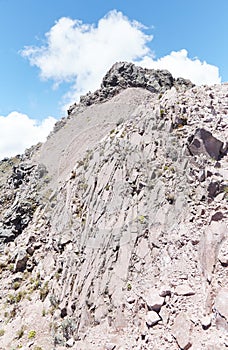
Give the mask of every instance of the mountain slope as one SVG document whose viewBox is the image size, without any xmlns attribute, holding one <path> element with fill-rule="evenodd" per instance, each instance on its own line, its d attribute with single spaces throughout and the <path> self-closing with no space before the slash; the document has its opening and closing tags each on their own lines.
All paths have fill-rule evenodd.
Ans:
<svg viewBox="0 0 228 350">
<path fill-rule="evenodd" d="M 68 117 L 58 123 L 46 143 L 32 148 L 23 156 L 1 162 L 1 213 L 0 239 L 2 243 L 1 268 L 1 306 L 0 313 L 2 333 L 0 340 L 2 349 L 16 348 L 21 345 L 26 349 L 64 349 L 68 347 L 76 349 L 225 349 L 228 344 L 226 337 L 227 327 L 227 210 L 228 175 L 227 144 L 228 84 L 196 87 L 183 79 L 174 80 L 169 72 L 148 70 L 126 63 L 116 63 L 105 76 L 100 89 L 81 98 L 81 103 L 70 108 Z"/>
</svg>

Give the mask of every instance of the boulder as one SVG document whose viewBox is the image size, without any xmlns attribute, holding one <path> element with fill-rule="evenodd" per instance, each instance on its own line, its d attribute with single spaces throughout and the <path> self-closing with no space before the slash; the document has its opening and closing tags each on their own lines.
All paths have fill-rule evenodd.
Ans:
<svg viewBox="0 0 228 350">
<path fill-rule="evenodd" d="M 154 311 L 149 311 L 146 316 L 145 321 L 146 319 L 146 323 L 148 327 L 151 327 L 157 324 L 161 319 L 159 315 Z"/>
<path fill-rule="evenodd" d="M 198 155 L 203 154 L 216 160 L 219 160 L 222 154 L 223 142 L 222 142 L 213 136 L 212 133 L 202 128 L 198 128 L 193 136 L 191 136 L 189 140 L 191 142 L 188 146 L 189 150 L 192 155 Z"/>
<path fill-rule="evenodd" d="M 228 288 L 222 288 L 218 293 L 215 299 L 214 306 L 214 307 L 219 314 L 224 318 L 225 318 L 228 323 Z"/>
<path fill-rule="evenodd" d="M 190 321 L 187 316 L 184 312 L 181 312 L 176 318 L 172 327 L 172 332 L 178 344 L 181 349 L 185 350 L 189 349 L 192 345 L 190 338 L 190 334 L 191 326 Z"/>
<path fill-rule="evenodd" d="M 153 310 L 154 311 L 159 312 L 161 308 L 164 303 L 164 297 L 160 296 L 158 291 L 155 289 L 151 289 L 145 294 L 144 299 L 145 301 L 149 310 Z"/>
<path fill-rule="evenodd" d="M 28 258 L 27 253 L 25 249 L 22 249 L 18 251 L 14 267 L 14 272 L 23 272 L 25 270 Z"/>
</svg>

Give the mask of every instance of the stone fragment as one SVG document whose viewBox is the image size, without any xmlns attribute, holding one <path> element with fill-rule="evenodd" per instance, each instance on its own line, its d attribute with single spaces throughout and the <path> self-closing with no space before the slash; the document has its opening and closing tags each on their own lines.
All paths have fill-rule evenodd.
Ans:
<svg viewBox="0 0 228 350">
<path fill-rule="evenodd" d="M 66 345 L 68 347 L 73 347 L 74 343 L 75 343 L 74 338 L 69 338 L 71 339 L 67 340 Z"/>
<path fill-rule="evenodd" d="M 205 181 L 205 170 L 201 170 L 198 175 L 198 179 L 200 183 L 201 182 Z"/>
<path fill-rule="evenodd" d="M 28 258 L 26 250 L 22 249 L 17 253 L 17 255 L 14 267 L 14 272 L 23 272 L 25 270 Z"/>
<path fill-rule="evenodd" d="M 228 321 L 228 288 L 222 288 L 218 293 L 215 299 L 214 306 L 214 307 L 219 314 Z"/>
<path fill-rule="evenodd" d="M 223 222 L 218 222 L 212 221 L 210 225 L 206 227 L 205 231 L 202 235 L 200 240 L 199 249 L 199 253 L 202 270 L 203 274 L 208 281 L 211 281 L 212 275 L 217 258 L 218 251 L 221 244 L 226 234 L 227 230 L 226 224 Z"/>
<path fill-rule="evenodd" d="M 106 350 L 114 350 L 116 348 L 116 344 L 112 343 L 107 343 L 105 347 Z"/>
<path fill-rule="evenodd" d="M 218 258 L 222 266 L 227 267 L 228 265 L 228 239 L 227 239 L 223 241 L 219 251 Z"/>
<path fill-rule="evenodd" d="M 162 297 L 170 296 L 171 294 L 171 288 L 168 286 L 162 286 L 160 289 L 159 295 Z"/>
<path fill-rule="evenodd" d="M 215 181 L 212 181 L 208 186 L 207 190 L 208 192 L 208 196 L 211 198 L 213 198 L 218 194 L 219 190 L 219 182 Z"/>
<path fill-rule="evenodd" d="M 26 249 L 27 253 L 31 256 L 33 255 L 34 251 L 35 250 L 33 246 L 28 246 Z"/>
<path fill-rule="evenodd" d="M 15 233 L 10 229 L 0 227 L 0 243 L 3 242 L 1 243 L 6 243 L 13 240 L 15 237 Z"/>
<path fill-rule="evenodd" d="M 12 283 L 22 281 L 23 279 L 23 273 L 22 272 L 18 272 L 14 274 L 12 279 Z"/>
<path fill-rule="evenodd" d="M 174 336 L 178 344 L 181 349 L 185 350 L 189 349 L 192 345 L 190 338 L 190 334 L 191 326 L 190 321 L 187 316 L 184 312 L 181 312 L 176 318 L 172 327 L 172 333 Z"/>
<path fill-rule="evenodd" d="M 211 218 L 211 221 L 219 221 L 223 219 L 224 217 L 223 213 L 219 211 L 215 213 L 214 213 Z"/>
<path fill-rule="evenodd" d="M 223 143 L 212 135 L 212 133 L 202 128 L 198 128 L 195 133 L 190 139 L 189 149 L 191 154 L 193 155 L 197 155 L 204 154 L 214 159 L 219 160 L 220 157 L 222 152 Z"/>
<path fill-rule="evenodd" d="M 153 310 L 154 311 L 159 312 L 161 308 L 164 303 L 164 297 L 162 297 L 159 295 L 159 291 L 155 289 L 151 289 L 145 294 L 144 299 L 145 301 L 149 310 Z"/>
<path fill-rule="evenodd" d="M 208 315 L 204 316 L 201 320 L 201 324 L 203 328 L 204 329 L 208 329 L 210 327 L 211 323 L 211 317 Z"/>
<path fill-rule="evenodd" d="M 150 327 L 151 327 L 157 324 L 161 319 L 159 315 L 154 311 L 148 311 L 148 312 L 145 318 L 147 326 Z"/>
<path fill-rule="evenodd" d="M 133 304 L 135 302 L 135 298 L 131 296 L 127 298 L 127 302 L 130 304 Z"/>
<path fill-rule="evenodd" d="M 182 285 L 178 285 L 175 289 L 175 293 L 178 295 L 183 296 L 190 296 L 195 294 L 194 290 L 187 284 L 180 284 Z"/>
<path fill-rule="evenodd" d="M 61 243 L 60 241 L 61 246 L 65 246 L 66 245 L 72 241 L 72 237 L 68 234 L 66 234 L 62 236 L 61 239 Z"/>
</svg>

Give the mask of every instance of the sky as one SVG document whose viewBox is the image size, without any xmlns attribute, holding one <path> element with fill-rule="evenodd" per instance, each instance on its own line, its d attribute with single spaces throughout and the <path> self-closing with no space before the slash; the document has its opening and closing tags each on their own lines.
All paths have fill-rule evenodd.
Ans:
<svg viewBox="0 0 228 350">
<path fill-rule="evenodd" d="M 105 73 L 116 61 L 130 61 L 142 66 L 150 68 L 168 69 L 176 77 L 180 76 L 191 79 L 196 85 L 228 82 L 228 23 L 227 19 L 228 7 L 228 0 L 193 0 L 189 1 L 177 0 L 69 0 L 0 0 L 0 159 L 22 153 L 24 149 L 40 141 L 44 141 L 56 121 L 67 114 L 68 106 L 79 100 L 80 95 L 98 88 Z"/>
</svg>

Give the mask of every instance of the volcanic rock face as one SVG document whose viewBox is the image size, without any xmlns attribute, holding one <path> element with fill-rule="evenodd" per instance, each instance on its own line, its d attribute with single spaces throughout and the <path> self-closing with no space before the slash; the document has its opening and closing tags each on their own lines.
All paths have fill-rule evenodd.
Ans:
<svg viewBox="0 0 228 350">
<path fill-rule="evenodd" d="M 189 81 L 173 78 L 169 72 L 148 70 L 126 63 L 116 63 L 106 75 L 99 90 L 82 98 L 81 103 L 72 107 L 67 118 L 58 123 L 46 143 L 28 150 L 25 155 L 1 162 L 0 237 L 1 246 L 0 265 L 1 269 L 0 310 L 0 349 L 12 349 L 21 345 L 24 349 L 159 349 L 224 349 L 228 346 L 227 331 L 227 275 L 228 257 L 227 253 L 228 175 L 227 147 L 228 131 L 228 85 L 194 87 Z"/>
</svg>

